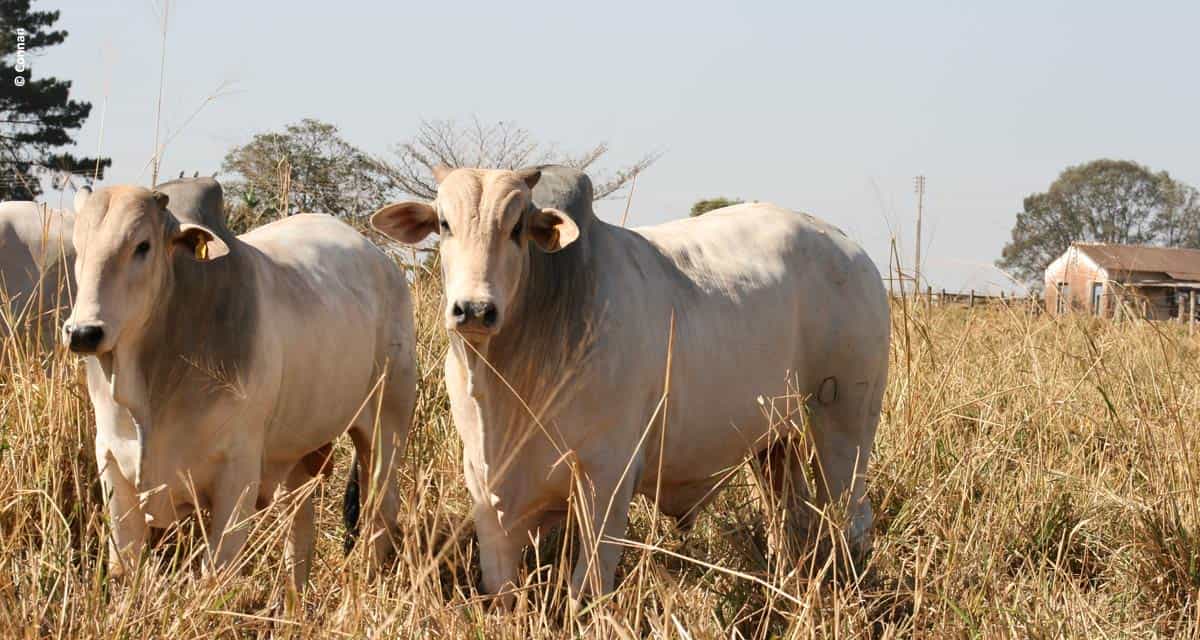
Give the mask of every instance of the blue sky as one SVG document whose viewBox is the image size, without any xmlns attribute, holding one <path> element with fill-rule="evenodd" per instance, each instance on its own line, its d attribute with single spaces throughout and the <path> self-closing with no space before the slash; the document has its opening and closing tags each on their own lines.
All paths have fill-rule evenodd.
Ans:
<svg viewBox="0 0 1200 640">
<path fill-rule="evenodd" d="M 1024 195 L 1045 189 L 1063 167 L 1101 157 L 1132 159 L 1200 186 L 1199 2 L 824 3 L 468 2 L 464 3 L 172 1 L 167 40 L 163 129 L 172 139 L 164 155 L 163 175 L 216 171 L 228 147 L 307 116 L 335 123 L 351 143 L 383 156 L 424 118 L 511 120 L 567 150 L 580 150 L 602 140 L 610 144 L 609 168 L 661 149 L 663 158 L 639 178 L 631 209 L 631 225 L 649 224 L 683 216 L 696 199 L 719 195 L 772 201 L 828 219 L 848 232 L 885 268 L 894 234 L 906 261 L 911 260 L 915 206 L 911 177 L 922 172 L 928 179 L 923 249 L 926 274 L 934 287 L 992 289 L 1006 280 L 988 266 L 999 256 Z M 34 75 L 50 74 L 74 80 L 73 96 L 94 102 L 93 117 L 78 137 L 80 152 L 94 153 L 98 146 L 115 161 L 107 182 L 149 182 L 161 36 L 154 2 L 39 1 L 34 7 L 60 9 L 68 40 L 34 61 Z M 231 92 L 208 104 L 184 127 L 184 123 L 221 84 L 231 84 Z M 625 202 L 601 202 L 600 215 L 619 220 Z M 102 104 L 107 96 L 103 141 L 99 139 Z"/>
</svg>

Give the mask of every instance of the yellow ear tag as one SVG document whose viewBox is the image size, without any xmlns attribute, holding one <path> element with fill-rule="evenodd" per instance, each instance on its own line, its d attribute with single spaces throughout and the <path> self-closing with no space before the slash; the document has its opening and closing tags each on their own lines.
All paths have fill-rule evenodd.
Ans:
<svg viewBox="0 0 1200 640">
<path fill-rule="evenodd" d="M 203 261 L 208 259 L 208 255 L 207 242 L 203 240 L 197 244 L 195 248 L 195 259 Z"/>
</svg>

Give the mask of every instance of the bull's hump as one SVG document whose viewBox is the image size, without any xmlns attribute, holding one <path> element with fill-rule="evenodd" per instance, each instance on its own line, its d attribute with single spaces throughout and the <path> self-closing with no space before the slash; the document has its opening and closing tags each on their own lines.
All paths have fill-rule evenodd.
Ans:
<svg viewBox="0 0 1200 640">
<path fill-rule="evenodd" d="M 568 214 L 580 229 L 586 228 L 595 215 L 592 208 L 593 188 L 590 178 L 581 170 L 559 165 L 546 165 L 541 167 L 541 176 L 532 193 L 533 200 L 537 207 L 558 209 Z"/>
<path fill-rule="evenodd" d="M 155 188 L 169 197 L 168 209 L 181 221 L 203 224 L 217 230 L 226 230 L 224 209 L 223 190 L 217 181 L 212 177 L 176 179 L 159 185 Z"/>
</svg>

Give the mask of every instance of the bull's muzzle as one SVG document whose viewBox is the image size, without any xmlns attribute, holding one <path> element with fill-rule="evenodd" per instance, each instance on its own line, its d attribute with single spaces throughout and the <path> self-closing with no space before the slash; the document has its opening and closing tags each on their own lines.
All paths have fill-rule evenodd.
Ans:
<svg viewBox="0 0 1200 640">
<path fill-rule="evenodd" d="M 449 319 L 451 328 L 457 331 L 469 333 L 493 333 L 499 322 L 499 310 L 491 300 L 479 301 L 459 300 L 452 303 L 449 312 Z"/>
<path fill-rule="evenodd" d="M 63 328 L 67 344 L 72 352 L 83 354 L 95 354 L 104 338 L 105 333 L 102 324 L 87 324 L 81 325 L 69 324 Z"/>
</svg>

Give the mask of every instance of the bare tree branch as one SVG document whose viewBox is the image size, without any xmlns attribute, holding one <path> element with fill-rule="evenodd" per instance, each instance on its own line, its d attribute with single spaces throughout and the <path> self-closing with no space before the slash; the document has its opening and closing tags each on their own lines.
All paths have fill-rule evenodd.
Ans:
<svg viewBox="0 0 1200 640">
<path fill-rule="evenodd" d="M 553 145 L 539 143 L 529 131 L 512 122 L 504 121 L 488 124 L 474 116 L 468 124 L 460 125 L 452 120 L 422 120 L 411 140 L 393 146 L 394 161 L 375 157 L 373 161 L 392 189 L 422 199 L 436 198 L 437 186 L 432 174 L 435 166 L 494 168 L 511 170 L 542 164 L 561 164 L 588 171 L 609 151 L 609 146 L 602 142 L 577 156 L 562 152 Z M 650 166 L 661 157 L 660 151 L 645 155 L 632 165 L 620 168 L 610 174 L 601 172 L 593 176 L 596 180 L 595 200 L 613 196 L 635 176 Z"/>
<path fill-rule="evenodd" d="M 594 199 L 598 200 L 614 195 L 619 191 L 634 177 L 656 162 L 662 156 L 661 152 L 653 152 L 644 156 L 631 166 L 618 170 L 613 177 L 595 187 L 594 192 Z"/>
</svg>

